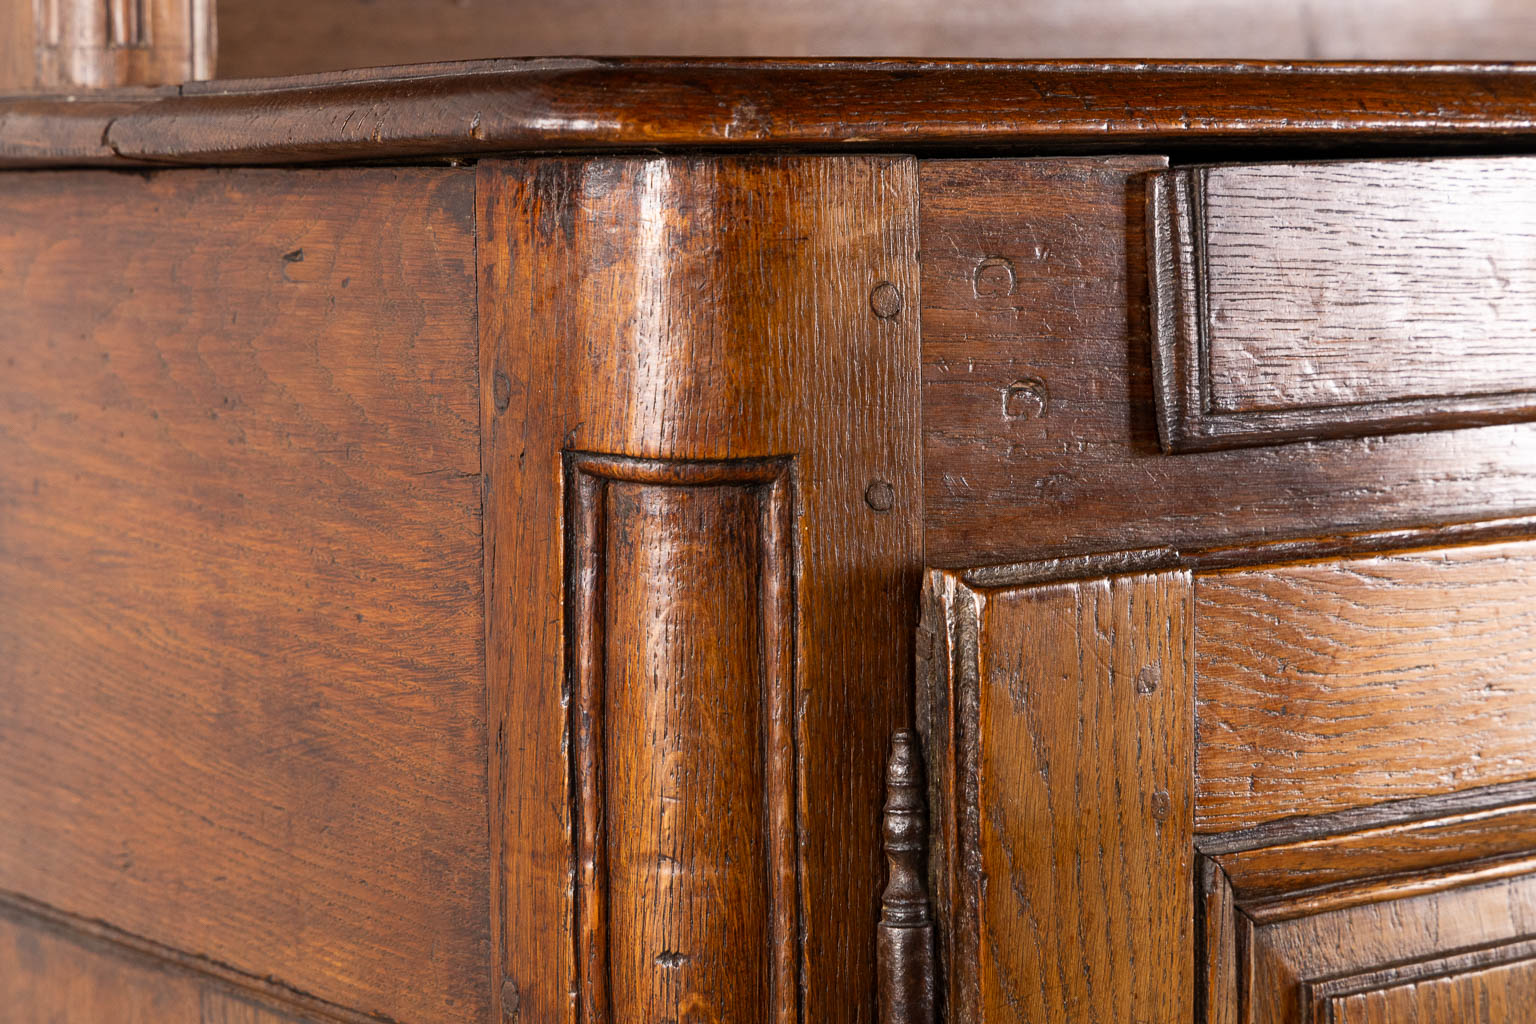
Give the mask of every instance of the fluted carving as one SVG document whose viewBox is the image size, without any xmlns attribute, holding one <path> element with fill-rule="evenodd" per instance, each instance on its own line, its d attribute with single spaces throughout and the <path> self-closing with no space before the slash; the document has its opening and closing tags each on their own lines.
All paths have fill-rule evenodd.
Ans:
<svg viewBox="0 0 1536 1024">
<path fill-rule="evenodd" d="M 212 78 L 216 40 L 214 0 L 52 0 L 30 6 L 31 33 L 17 32 L 14 39 L 0 39 L 0 57 L 11 47 L 11 61 L 0 60 L 0 88 L 54 90 L 177 83 Z"/>
<path fill-rule="evenodd" d="M 783 459 L 684 461 L 569 453 L 568 557 L 576 868 L 575 920 L 579 957 L 578 1020 L 583 1024 L 648 1024 L 699 1019 L 758 1024 L 794 1024 L 797 1018 L 798 919 L 793 719 L 793 583 L 790 461 Z"/>
</svg>

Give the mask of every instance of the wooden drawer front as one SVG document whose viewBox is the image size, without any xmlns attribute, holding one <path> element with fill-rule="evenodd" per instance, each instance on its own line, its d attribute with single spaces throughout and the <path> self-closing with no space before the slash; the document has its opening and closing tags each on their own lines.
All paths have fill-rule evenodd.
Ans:
<svg viewBox="0 0 1536 1024">
<path fill-rule="evenodd" d="M 1150 250 L 1160 428 L 1166 448 L 1179 451 L 1536 419 L 1536 159 L 1504 158 L 1191 167 L 1152 176 Z"/>
<path fill-rule="evenodd" d="M 1171 545 L 1182 549 L 1237 543 L 1251 537 L 1355 532 L 1384 524 L 1486 520 L 1536 509 L 1536 421 L 1476 429 L 1428 431 L 1300 445 L 1264 445 L 1168 456 L 1159 443 L 1146 294 L 1146 180 L 1164 169 L 1149 157 L 929 160 L 919 161 L 925 556 L 931 565 L 959 569 L 1099 551 Z"/>
</svg>

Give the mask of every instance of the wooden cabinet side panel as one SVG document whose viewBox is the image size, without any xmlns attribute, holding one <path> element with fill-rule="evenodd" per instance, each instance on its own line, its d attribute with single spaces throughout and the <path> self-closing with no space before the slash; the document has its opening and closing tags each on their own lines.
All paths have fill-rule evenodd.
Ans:
<svg viewBox="0 0 1536 1024">
<path fill-rule="evenodd" d="M 201 994 L 194 978 L 115 955 L 109 950 L 86 944 L 26 919 L 0 911 L 0 1003 L 8 1020 L 27 1022 L 113 1021 L 119 1024 L 199 1024 Z"/>
<path fill-rule="evenodd" d="M 0 888 L 328 1002 L 403 1021 L 458 1021 L 487 1013 L 488 881 L 471 174 L 461 169 L 7 174 L 0 187 L 0 677 Z"/>
<path fill-rule="evenodd" d="M 207 973 L 203 965 L 170 951 L 144 949 L 142 943 L 99 924 L 61 920 L 57 914 L 8 899 L 0 909 L 0 1003 L 5 1020 L 25 1024 L 260 1024 L 366 1024 L 376 1018 L 342 1012 L 311 1002 L 312 1014 L 291 1006 L 278 1010 L 276 1003 L 291 1003 L 291 995 L 269 979 L 248 979 L 221 967 Z"/>
</svg>

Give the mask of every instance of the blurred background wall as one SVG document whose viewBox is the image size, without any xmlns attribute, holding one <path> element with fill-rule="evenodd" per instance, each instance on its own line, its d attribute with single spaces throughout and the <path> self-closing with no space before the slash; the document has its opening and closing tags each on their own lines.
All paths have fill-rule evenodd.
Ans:
<svg viewBox="0 0 1536 1024">
<path fill-rule="evenodd" d="M 969 0 L 763 0 L 217 0 L 219 77 L 284 74 L 413 62 L 507 56 L 578 55 L 941 56 L 1032 58 L 1077 57 L 1194 57 L 1308 59 L 1536 60 L 1536 0 Z"/>
</svg>

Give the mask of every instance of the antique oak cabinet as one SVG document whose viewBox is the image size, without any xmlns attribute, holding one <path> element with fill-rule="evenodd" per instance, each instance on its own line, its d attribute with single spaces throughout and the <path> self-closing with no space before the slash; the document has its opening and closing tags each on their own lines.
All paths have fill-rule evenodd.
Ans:
<svg viewBox="0 0 1536 1024">
<path fill-rule="evenodd" d="M 930 1024 L 1526 1024 L 1536 1018 L 1536 155 L 1536 66 L 529 60 L 0 97 L 0 1020 L 22 1024 Z"/>
</svg>

